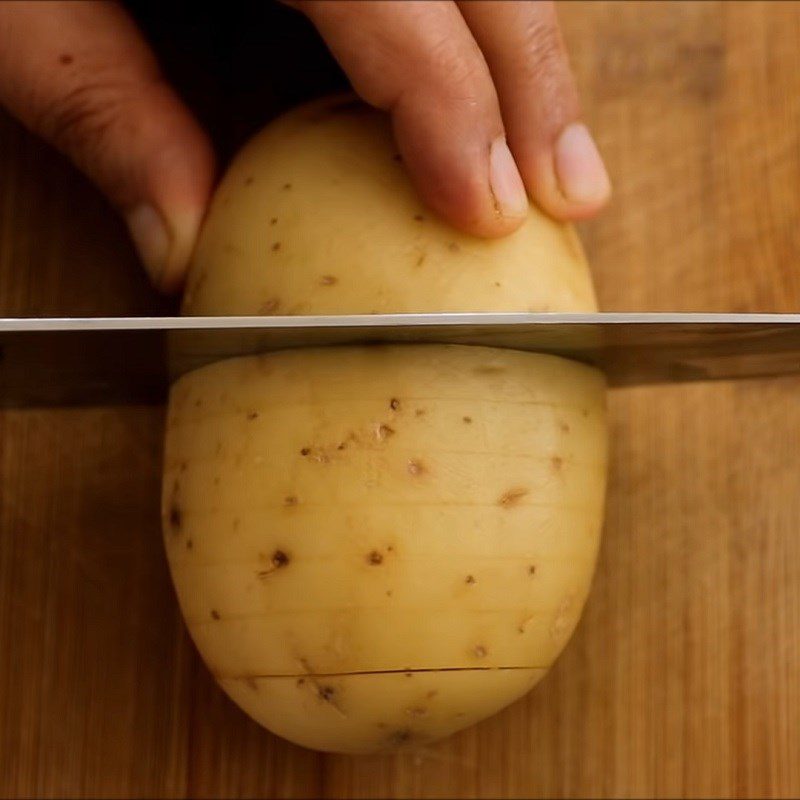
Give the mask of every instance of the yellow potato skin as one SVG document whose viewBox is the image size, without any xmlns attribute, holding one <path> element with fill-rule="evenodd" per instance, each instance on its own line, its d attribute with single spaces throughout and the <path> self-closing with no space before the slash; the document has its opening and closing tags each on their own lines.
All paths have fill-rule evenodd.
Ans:
<svg viewBox="0 0 800 800">
<path fill-rule="evenodd" d="M 321 751 L 342 751 L 352 754 L 368 754 L 418 748 L 489 716 L 530 690 L 545 672 L 541 668 L 487 671 L 463 670 L 443 674 L 439 672 L 410 672 L 291 678 L 222 679 L 220 683 L 232 699 L 245 709 L 259 722 L 284 738 Z"/>
<path fill-rule="evenodd" d="M 183 377 L 172 390 L 167 428 L 163 514 L 167 554 L 181 606 L 194 641 L 223 687 L 252 716 L 287 739 L 322 750 L 365 752 L 433 740 L 489 715 L 526 692 L 553 662 L 575 627 L 589 589 L 599 541 L 606 472 L 604 381 L 595 370 L 555 357 L 489 348 L 437 345 L 289 351 L 219 362 Z"/>
<path fill-rule="evenodd" d="M 589 591 L 600 536 L 606 475 L 605 384 L 599 372 L 564 359 L 509 350 L 443 344 L 293 350 L 215 363 L 183 377 L 172 388 L 168 412 L 163 500 L 164 541 L 179 601 L 193 640 L 222 687 L 254 719 L 293 742 L 324 751 L 367 753 L 424 745 L 488 716 L 521 696 L 539 680 L 570 638 Z M 235 159 L 216 194 L 193 261 L 182 311 L 188 314 L 288 314 L 453 311 L 590 311 L 597 308 L 588 267 L 575 231 L 532 209 L 521 230 L 503 239 L 481 241 L 438 222 L 418 199 L 396 155 L 386 119 L 345 98 L 330 98 L 299 108 L 267 126 Z"/>
<path fill-rule="evenodd" d="M 486 240 L 463 234 L 436 219 L 420 201 L 397 157 L 386 118 L 347 98 L 329 98 L 293 111 L 268 126 L 243 149 L 229 168 L 215 196 L 197 248 L 184 300 L 185 314 L 315 314 L 450 311 L 587 311 L 597 308 L 591 280 L 578 236 L 571 226 L 555 222 L 533 206 L 522 228 L 502 239 Z"/>
</svg>

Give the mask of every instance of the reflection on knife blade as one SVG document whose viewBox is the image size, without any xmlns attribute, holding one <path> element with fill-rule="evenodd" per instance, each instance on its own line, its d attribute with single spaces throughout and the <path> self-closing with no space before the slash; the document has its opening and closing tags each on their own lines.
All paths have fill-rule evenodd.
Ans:
<svg viewBox="0 0 800 800">
<path fill-rule="evenodd" d="M 218 359 L 290 347 L 398 342 L 443 343 L 491 346 L 552 353 L 594 364 L 605 371 L 612 386 L 791 374 L 800 373 L 800 315 L 776 314 L 496 314 L 485 313 L 311 317 L 210 317 L 39 319 L 0 319 L 0 405 L 11 406 L 160 402 L 164 399 L 170 378 Z"/>
</svg>

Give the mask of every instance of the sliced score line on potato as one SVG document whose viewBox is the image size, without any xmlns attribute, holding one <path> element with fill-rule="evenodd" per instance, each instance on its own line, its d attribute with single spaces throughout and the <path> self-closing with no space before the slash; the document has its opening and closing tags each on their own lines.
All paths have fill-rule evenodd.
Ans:
<svg viewBox="0 0 800 800">
<path fill-rule="evenodd" d="M 362 675 L 389 675 L 400 674 L 406 676 L 410 673 L 414 674 L 452 672 L 461 672 L 517 670 L 548 669 L 544 666 L 528 664 L 524 665 L 478 666 L 447 666 L 423 668 L 412 667 L 397 669 L 369 670 L 358 670 L 346 672 L 309 672 L 262 674 L 223 674 L 215 673 L 214 677 L 223 680 L 238 680 L 280 678 L 298 678 L 312 676 L 316 678 L 357 676 Z"/>
</svg>

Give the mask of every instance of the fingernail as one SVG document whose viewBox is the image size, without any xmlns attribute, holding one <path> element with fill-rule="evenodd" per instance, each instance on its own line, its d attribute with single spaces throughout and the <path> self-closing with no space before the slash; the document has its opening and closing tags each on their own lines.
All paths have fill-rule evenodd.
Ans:
<svg viewBox="0 0 800 800">
<path fill-rule="evenodd" d="M 490 149 L 490 186 L 497 210 L 503 217 L 520 217 L 526 215 L 528 208 L 528 200 L 523 182 L 513 157 L 503 137 L 499 137 L 492 142 Z"/>
<path fill-rule="evenodd" d="M 131 237 L 143 263 L 148 272 L 153 283 L 159 287 L 164 273 L 169 255 L 170 245 L 170 236 L 161 214 L 148 204 L 143 204 L 136 207 L 126 215 L 126 219 Z"/>
<path fill-rule="evenodd" d="M 562 193 L 567 200 L 581 204 L 593 203 L 605 199 L 610 192 L 610 181 L 602 159 L 588 128 L 583 123 L 572 123 L 563 129 L 555 144 L 554 162 L 556 176 Z"/>
</svg>

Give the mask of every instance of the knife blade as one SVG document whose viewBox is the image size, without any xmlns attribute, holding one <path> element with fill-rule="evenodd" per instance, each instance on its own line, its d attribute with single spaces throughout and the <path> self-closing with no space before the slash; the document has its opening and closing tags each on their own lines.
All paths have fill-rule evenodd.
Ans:
<svg viewBox="0 0 800 800">
<path fill-rule="evenodd" d="M 220 359 L 289 348 L 360 344 L 374 346 L 392 343 L 432 343 L 491 346 L 554 354 L 582 361 L 604 370 L 611 387 L 651 384 L 800 374 L 800 314 L 603 313 L 581 314 L 537 313 L 459 313 L 262 317 L 0 318 L 0 406 L 12 408 L 164 402 L 171 381 L 188 371 Z"/>
</svg>

